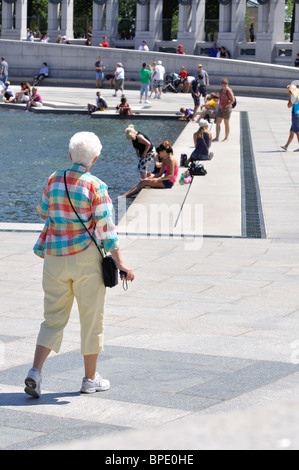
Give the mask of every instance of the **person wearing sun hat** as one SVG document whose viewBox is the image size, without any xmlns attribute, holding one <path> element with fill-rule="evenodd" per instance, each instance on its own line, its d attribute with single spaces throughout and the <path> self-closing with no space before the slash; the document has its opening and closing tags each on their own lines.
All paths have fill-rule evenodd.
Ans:
<svg viewBox="0 0 299 470">
<path fill-rule="evenodd" d="M 194 133 L 193 138 L 195 148 L 188 159 L 186 160 L 185 164 L 186 168 L 189 164 L 191 162 L 199 160 L 210 160 L 213 158 L 213 154 L 210 149 L 212 142 L 212 136 L 209 130 L 209 122 L 202 118 L 199 122 L 199 126 L 198 130 Z"/>
</svg>

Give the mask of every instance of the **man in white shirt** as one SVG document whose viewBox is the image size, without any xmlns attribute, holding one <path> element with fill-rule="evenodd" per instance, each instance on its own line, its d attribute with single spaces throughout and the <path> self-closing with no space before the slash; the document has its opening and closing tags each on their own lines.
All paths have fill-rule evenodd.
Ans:
<svg viewBox="0 0 299 470">
<path fill-rule="evenodd" d="M 161 99 L 162 91 L 162 89 L 164 82 L 165 69 L 163 65 L 162 66 L 162 61 L 158 61 L 154 71 L 153 78 L 153 85 L 155 90 L 155 94 L 154 98 Z"/>
<path fill-rule="evenodd" d="M 121 90 L 122 94 L 122 98 L 124 95 L 124 86 L 125 72 L 122 63 L 117 63 L 116 67 L 114 71 L 115 83 L 115 92 L 113 96 L 117 96 L 117 91 L 120 90 Z"/>
<path fill-rule="evenodd" d="M 149 49 L 147 45 L 147 41 L 145 40 L 143 40 L 141 45 L 140 45 L 138 50 L 141 51 L 149 51 Z"/>
<path fill-rule="evenodd" d="M 10 85 L 10 83 L 11 82 L 7 81 L 3 90 L 1 93 L 2 94 L 4 94 L 4 100 L 7 104 L 8 103 L 14 102 L 15 96 L 14 92 Z"/>
</svg>

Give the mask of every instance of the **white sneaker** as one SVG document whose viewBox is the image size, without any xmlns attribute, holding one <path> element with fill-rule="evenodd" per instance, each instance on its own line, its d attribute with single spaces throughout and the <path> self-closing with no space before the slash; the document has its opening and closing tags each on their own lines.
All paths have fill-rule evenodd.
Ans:
<svg viewBox="0 0 299 470">
<path fill-rule="evenodd" d="M 146 104 L 150 104 L 150 101 L 146 100 L 145 102 Z"/>
<path fill-rule="evenodd" d="M 25 380 L 25 386 L 26 384 L 24 391 L 29 395 L 35 398 L 40 398 L 41 394 L 41 390 L 40 386 L 42 381 L 40 373 L 38 369 L 36 368 L 31 368 L 29 371 Z"/>
<path fill-rule="evenodd" d="M 80 392 L 89 394 L 101 391 L 105 391 L 109 389 L 110 388 L 110 384 L 109 380 L 102 378 L 97 372 L 96 375 L 95 380 L 87 379 L 89 378 L 84 377 L 83 380 Z"/>
<path fill-rule="evenodd" d="M 287 146 L 281 146 L 282 149 L 286 151 L 288 150 Z"/>
</svg>

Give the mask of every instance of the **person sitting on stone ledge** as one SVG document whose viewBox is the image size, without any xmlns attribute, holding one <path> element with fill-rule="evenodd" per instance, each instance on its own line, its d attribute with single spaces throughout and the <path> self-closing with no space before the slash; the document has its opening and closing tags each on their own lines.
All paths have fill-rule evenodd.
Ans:
<svg viewBox="0 0 299 470">
<path fill-rule="evenodd" d="M 49 67 L 48 67 L 46 62 L 43 63 L 38 75 L 35 77 L 34 77 L 32 86 L 34 87 L 47 77 L 48 77 L 49 73 Z"/>
<path fill-rule="evenodd" d="M 41 97 L 39 93 L 38 94 L 37 89 L 38 88 L 34 87 L 32 89 L 32 94 L 30 99 L 27 103 L 25 112 L 29 112 L 32 106 L 33 107 L 41 107 L 43 106 L 43 102 Z"/>
<path fill-rule="evenodd" d="M 172 188 L 177 179 L 179 171 L 179 165 L 177 160 L 174 156 L 172 147 L 168 141 L 164 141 L 156 150 L 158 155 L 162 162 L 161 168 L 159 174 L 152 174 L 140 180 L 140 182 L 128 191 L 121 196 L 127 198 L 131 197 L 137 194 L 145 187 L 160 189 L 168 189 Z"/>
<path fill-rule="evenodd" d="M 3 91 L 1 91 L 2 96 L 3 94 L 3 99 L 5 103 L 11 103 L 15 101 L 15 95 L 13 90 L 11 86 L 9 81 L 7 81 L 4 86 Z"/>
<path fill-rule="evenodd" d="M 189 163 L 200 160 L 210 160 L 213 158 L 213 154 L 214 153 L 210 152 L 210 147 L 212 143 L 212 136 L 209 130 L 209 122 L 203 119 L 199 123 L 199 127 L 198 131 L 194 133 L 193 138 L 195 149 L 191 154 L 189 158 L 185 162 L 185 167 L 188 167 Z"/>
<path fill-rule="evenodd" d="M 16 94 L 15 98 L 15 102 L 19 103 L 22 102 L 26 102 L 26 103 L 30 100 L 31 92 L 31 87 L 29 83 L 27 82 L 23 83 L 22 81 L 20 85 L 21 86 L 21 90 L 17 93 Z"/>
<path fill-rule="evenodd" d="M 122 97 L 121 100 L 121 102 L 116 108 L 119 112 L 120 117 L 124 117 L 133 114 L 130 107 L 129 102 L 128 104 L 127 99 L 126 97 Z"/>
<path fill-rule="evenodd" d="M 107 110 L 108 106 L 106 100 L 101 96 L 101 92 L 97 92 L 96 95 L 96 105 L 88 103 L 90 104 L 87 105 L 88 109 L 88 113 L 89 115 L 94 112 L 99 111 L 103 111 Z"/>
<path fill-rule="evenodd" d="M 197 121 L 199 123 L 201 119 L 205 119 L 209 121 L 210 123 L 210 119 L 216 119 L 219 101 L 219 93 L 211 93 L 208 97 L 207 95 L 207 100 L 200 108 L 202 112 L 201 113 Z"/>
</svg>

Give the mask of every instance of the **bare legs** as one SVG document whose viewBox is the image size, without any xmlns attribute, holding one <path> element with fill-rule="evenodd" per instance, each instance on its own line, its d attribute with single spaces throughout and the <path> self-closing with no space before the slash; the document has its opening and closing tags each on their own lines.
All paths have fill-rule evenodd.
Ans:
<svg viewBox="0 0 299 470">
<path fill-rule="evenodd" d="M 223 119 L 224 118 L 217 118 L 216 121 L 216 136 L 214 140 L 215 141 L 219 141 L 220 132 L 221 128 L 221 123 Z M 229 119 L 224 119 L 225 133 L 225 137 L 223 140 L 223 142 L 227 142 L 230 131 Z"/>
<path fill-rule="evenodd" d="M 287 142 L 284 148 L 287 149 L 289 145 L 290 145 L 293 140 L 295 133 L 294 131 L 290 131 L 289 137 Z M 299 133 L 296 133 L 297 139 L 299 144 Z"/>
<path fill-rule="evenodd" d="M 40 373 L 45 362 L 51 351 L 51 349 L 49 349 L 43 346 L 39 345 L 37 345 L 36 348 L 33 365 L 33 367 L 38 369 Z"/>
<path fill-rule="evenodd" d="M 51 351 L 51 349 L 45 347 L 37 344 L 34 358 L 33 367 L 38 369 L 40 373 L 45 362 Z M 85 373 L 85 377 L 86 377 L 94 381 L 97 367 L 98 354 L 94 354 L 92 355 L 88 355 L 84 356 Z"/>
<path fill-rule="evenodd" d="M 94 380 L 95 378 L 97 366 L 98 358 L 98 354 L 95 354 L 91 355 L 85 355 L 84 357 L 85 373 L 85 377 L 91 379 L 89 380 Z"/>
<path fill-rule="evenodd" d="M 145 186 L 150 186 L 148 187 L 163 189 L 164 187 L 163 182 L 161 181 L 156 181 L 153 179 L 144 179 L 146 180 L 142 180 L 136 185 L 128 191 L 121 196 L 122 197 L 127 197 L 125 198 L 131 197 L 134 195 L 138 194 Z"/>
</svg>

